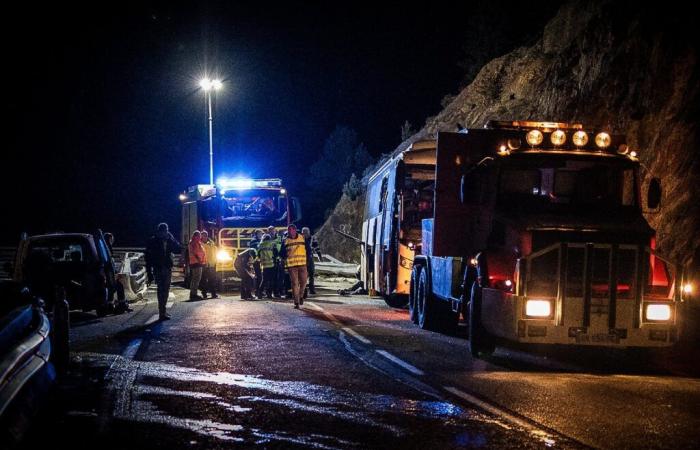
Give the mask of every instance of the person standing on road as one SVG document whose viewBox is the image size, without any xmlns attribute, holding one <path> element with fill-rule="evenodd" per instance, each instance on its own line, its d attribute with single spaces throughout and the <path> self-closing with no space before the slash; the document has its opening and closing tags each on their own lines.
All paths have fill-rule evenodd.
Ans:
<svg viewBox="0 0 700 450">
<path fill-rule="evenodd" d="M 275 286 L 276 272 L 276 260 L 278 257 L 278 253 L 276 245 L 269 234 L 265 234 L 258 248 L 258 255 L 263 274 L 261 286 L 267 298 L 273 298 L 273 291 Z"/>
<path fill-rule="evenodd" d="M 282 240 L 280 235 L 277 231 L 274 226 L 270 225 L 267 230 L 276 249 L 275 266 L 273 286 L 273 297 L 278 298 L 283 297 L 282 293 L 284 280 L 284 268 L 280 256 L 281 254 Z"/>
<path fill-rule="evenodd" d="M 308 294 L 316 294 L 315 288 L 314 277 L 315 269 L 314 254 L 318 254 L 319 258 L 321 258 L 321 254 L 318 242 L 315 237 L 311 235 L 310 229 L 307 227 L 302 227 L 302 235 L 304 236 L 305 240 L 307 262 L 308 284 Z M 304 298 L 308 297 L 306 290 L 304 293 Z"/>
<path fill-rule="evenodd" d="M 155 281 L 157 284 L 157 295 L 160 320 L 166 320 L 171 318 L 166 312 L 166 306 L 169 294 L 172 275 L 173 259 L 173 253 L 180 253 L 181 247 L 171 234 L 166 223 L 162 223 L 158 225 L 156 233 L 147 241 L 145 256 L 148 285 Z"/>
<path fill-rule="evenodd" d="M 255 294 L 259 300 L 263 298 L 262 286 L 263 276 L 260 262 L 257 258 L 253 263 L 254 270 L 255 274 L 255 287 L 254 285 Z M 262 241 L 263 235 L 263 231 L 259 229 L 256 229 L 250 242 L 248 247 L 253 248 L 257 251 L 259 250 L 259 246 Z"/>
<path fill-rule="evenodd" d="M 112 300 L 115 293 L 117 298 L 115 305 L 115 312 L 118 313 L 134 311 L 128 306 L 128 303 L 126 299 L 124 287 L 120 279 L 120 274 L 116 273 L 116 264 L 114 257 L 113 245 L 115 239 L 113 234 L 107 231 L 103 236 L 106 244 L 110 253 L 111 262 L 114 273 L 114 279 L 115 283 L 114 288 L 110 288 L 110 300 Z"/>
<path fill-rule="evenodd" d="M 237 255 L 233 265 L 241 279 L 241 300 L 253 300 L 252 292 L 255 281 L 255 275 L 253 267 L 253 262 L 257 256 L 257 251 L 253 248 L 248 248 Z"/>
<path fill-rule="evenodd" d="M 188 257 L 190 273 L 190 300 L 202 300 L 201 296 L 197 295 L 197 291 L 201 280 L 203 269 L 206 265 L 207 261 L 205 251 L 201 241 L 201 231 L 195 230 L 188 245 Z"/>
<path fill-rule="evenodd" d="M 307 278 L 307 265 L 306 248 L 304 236 L 298 233 L 295 225 L 291 223 L 288 227 L 288 235 L 284 242 L 282 249 L 282 256 L 285 260 L 287 269 L 289 273 L 294 303 L 294 308 L 298 309 L 300 305 L 303 305 L 303 294 L 306 286 Z"/>
<path fill-rule="evenodd" d="M 217 292 L 216 265 L 216 258 L 217 248 L 212 238 L 210 239 L 207 231 L 201 231 L 201 241 L 205 252 L 206 260 L 206 264 L 202 272 L 202 279 L 200 282 L 200 288 L 203 298 L 207 298 L 207 293 L 211 293 L 211 299 L 218 298 Z"/>
</svg>

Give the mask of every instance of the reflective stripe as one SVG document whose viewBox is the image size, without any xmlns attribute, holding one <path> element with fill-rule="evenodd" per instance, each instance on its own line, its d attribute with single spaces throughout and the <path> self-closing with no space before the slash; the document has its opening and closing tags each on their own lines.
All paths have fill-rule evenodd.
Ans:
<svg viewBox="0 0 700 450">
<path fill-rule="evenodd" d="M 287 255 L 286 262 L 286 267 L 292 267 L 305 266 L 307 262 L 305 240 L 301 234 L 298 234 L 296 239 L 288 238 L 286 239 L 284 244 L 286 248 Z"/>
</svg>

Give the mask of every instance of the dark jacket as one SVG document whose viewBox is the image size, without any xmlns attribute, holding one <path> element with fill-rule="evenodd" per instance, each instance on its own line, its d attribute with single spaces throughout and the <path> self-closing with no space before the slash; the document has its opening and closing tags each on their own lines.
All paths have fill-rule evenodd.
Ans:
<svg viewBox="0 0 700 450">
<path fill-rule="evenodd" d="M 173 261 L 173 253 L 180 253 L 181 249 L 180 245 L 169 232 L 165 233 L 158 232 L 148 240 L 145 254 L 146 268 L 149 274 L 153 268 L 172 268 L 174 264 Z"/>
<path fill-rule="evenodd" d="M 307 260 L 307 267 L 312 267 L 315 265 L 313 257 L 314 253 L 318 255 L 322 260 L 322 257 L 319 244 L 314 235 L 310 238 L 305 241 Z"/>
</svg>

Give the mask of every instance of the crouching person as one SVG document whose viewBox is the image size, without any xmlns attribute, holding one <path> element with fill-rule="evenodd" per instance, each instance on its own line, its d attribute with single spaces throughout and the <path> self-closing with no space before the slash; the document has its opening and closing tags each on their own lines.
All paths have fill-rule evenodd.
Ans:
<svg viewBox="0 0 700 450">
<path fill-rule="evenodd" d="M 234 262 L 234 267 L 236 271 L 241 279 L 241 300 L 252 300 L 253 298 L 252 292 L 255 285 L 255 274 L 253 264 L 257 256 L 257 251 L 253 248 L 248 248 L 238 254 Z"/>
</svg>

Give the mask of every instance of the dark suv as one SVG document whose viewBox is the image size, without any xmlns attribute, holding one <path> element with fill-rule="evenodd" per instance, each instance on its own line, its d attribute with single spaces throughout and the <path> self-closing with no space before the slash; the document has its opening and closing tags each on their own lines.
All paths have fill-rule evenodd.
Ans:
<svg viewBox="0 0 700 450">
<path fill-rule="evenodd" d="M 56 285 L 65 287 L 70 309 L 80 309 L 84 311 L 96 310 L 99 315 L 103 315 L 113 309 L 113 294 L 116 289 L 115 269 L 111 254 L 101 232 L 92 234 L 70 233 L 58 233 L 34 236 L 22 240 L 19 245 L 14 266 L 14 280 L 28 286 L 33 294 L 46 300 L 49 308 L 52 306 Z"/>
</svg>

